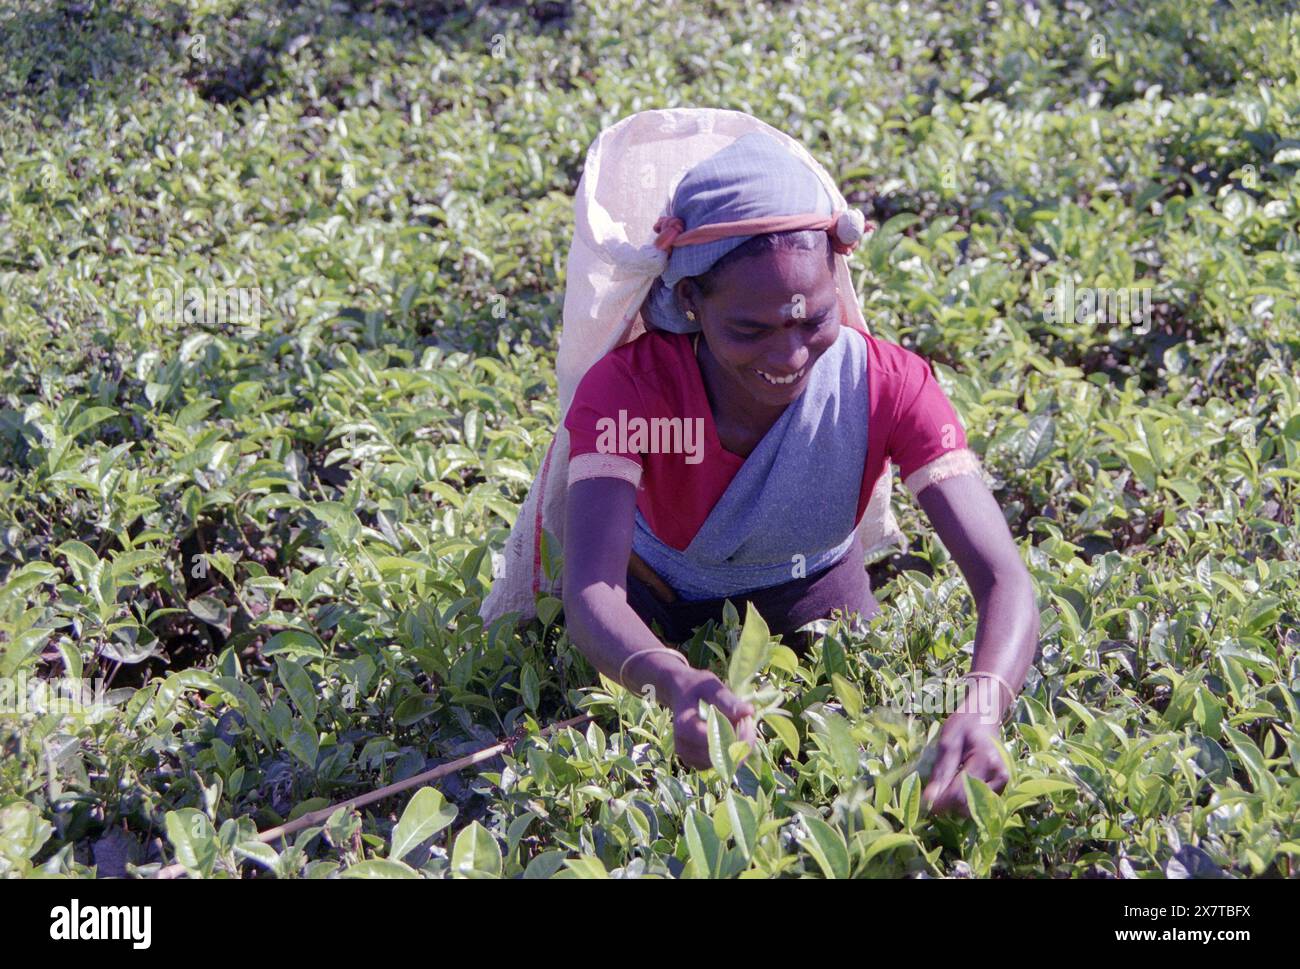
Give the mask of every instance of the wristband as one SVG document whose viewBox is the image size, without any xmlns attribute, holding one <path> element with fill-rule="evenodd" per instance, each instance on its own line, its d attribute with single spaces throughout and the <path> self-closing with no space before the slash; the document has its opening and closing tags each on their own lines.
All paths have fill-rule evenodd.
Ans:
<svg viewBox="0 0 1300 969">
<path fill-rule="evenodd" d="M 635 658 L 646 653 L 658 653 L 660 652 L 672 655 L 680 659 L 689 667 L 689 661 L 683 654 L 676 650 L 666 648 L 661 646 L 643 649 L 632 653 L 625 659 L 620 667 L 619 673 L 617 679 L 618 683 L 626 689 L 632 690 L 624 681 L 623 676 L 626 666 Z"/>
<path fill-rule="evenodd" d="M 1000 723 L 1005 724 L 1009 719 L 1013 710 L 1016 693 L 1012 690 L 1007 681 L 997 674 L 986 671 L 971 671 L 958 678 L 961 679 L 973 679 L 982 677 L 992 680 L 1007 690 L 1009 697 L 1009 701 L 1005 712 L 1002 716 Z"/>
</svg>

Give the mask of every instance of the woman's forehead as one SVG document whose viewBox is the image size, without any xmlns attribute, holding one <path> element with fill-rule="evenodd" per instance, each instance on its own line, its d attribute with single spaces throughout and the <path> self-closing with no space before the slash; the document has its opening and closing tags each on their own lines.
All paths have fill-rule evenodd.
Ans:
<svg viewBox="0 0 1300 969">
<path fill-rule="evenodd" d="M 725 296 L 729 306 L 771 310 L 773 305 L 798 301 L 810 309 L 813 304 L 828 303 L 834 299 L 835 285 L 834 275 L 824 256 L 819 253 L 797 250 L 769 253 L 743 260 L 727 268 L 717 281 L 715 296 Z"/>
<path fill-rule="evenodd" d="M 728 275 L 734 277 L 742 274 L 797 276 L 810 280 L 831 275 L 833 268 L 833 256 L 828 248 L 780 248 L 767 249 L 735 259 L 722 267 L 719 276 Z"/>
</svg>

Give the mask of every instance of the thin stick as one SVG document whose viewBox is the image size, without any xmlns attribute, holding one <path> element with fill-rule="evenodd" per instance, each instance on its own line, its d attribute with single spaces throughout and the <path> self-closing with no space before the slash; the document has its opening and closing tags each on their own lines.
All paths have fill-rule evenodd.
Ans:
<svg viewBox="0 0 1300 969">
<path fill-rule="evenodd" d="M 428 783 L 476 763 L 490 759 L 524 738 L 517 736 L 452 761 L 406 779 L 303 815 L 285 824 L 274 827 L 258 834 L 256 840 L 263 843 L 268 843 L 327 820 L 340 808 L 350 809 L 367 805 L 414 787 Z M 593 719 L 590 713 L 552 724 L 542 730 L 538 736 L 546 736 L 556 731 L 575 726 Z M 159 879 L 171 879 L 185 874 L 185 866 L 177 863 L 161 868 L 155 877 Z"/>
</svg>

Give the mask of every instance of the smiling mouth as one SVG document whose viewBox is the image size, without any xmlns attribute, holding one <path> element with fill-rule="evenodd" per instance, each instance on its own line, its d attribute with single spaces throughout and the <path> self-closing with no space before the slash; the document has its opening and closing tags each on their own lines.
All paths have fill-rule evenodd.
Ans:
<svg viewBox="0 0 1300 969">
<path fill-rule="evenodd" d="M 767 384 L 774 386 L 786 386 L 795 383 L 802 378 L 809 368 L 806 366 L 796 373 L 784 378 L 779 378 L 757 369 L 754 372 L 758 374 Z"/>
</svg>

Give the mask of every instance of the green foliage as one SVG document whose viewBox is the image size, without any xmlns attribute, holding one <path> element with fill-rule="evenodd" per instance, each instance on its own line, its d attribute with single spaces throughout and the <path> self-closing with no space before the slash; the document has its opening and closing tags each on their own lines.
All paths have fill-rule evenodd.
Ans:
<svg viewBox="0 0 1300 969">
<path fill-rule="evenodd" d="M 1300 847 L 1298 778 L 1300 345 L 1300 30 L 1284 4 L 1009 5 L 881 4 L 581 4 L 555 19 L 509 4 L 57 2 L 20 0 L 0 10 L 0 684 L 0 875 L 150 874 L 173 862 L 195 877 L 1185 876 L 1192 847 L 1203 871 L 1291 876 Z M 574 192 L 587 146 L 604 125 L 642 108 L 703 103 L 750 111 L 802 140 L 881 227 L 852 257 L 871 329 L 928 355 L 961 414 L 1038 587 L 1043 648 L 1003 736 L 1014 777 L 1000 794 L 968 779 L 971 819 L 922 817 L 921 796 L 946 685 L 966 668 L 977 616 L 958 571 L 911 504 L 897 505 L 917 567 L 879 575 L 884 614 L 864 629 L 830 622 L 805 656 L 776 640 L 752 608 L 700 631 L 687 650 L 756 706 L 761 742 L 748 753 L 716 712 L 708 717 L 711 769 L 689 773 L 673 762 L 669 712 L 600 678 L 567 639 L 558 599 L 540 601 L 538 622 L 483 627 L 476 610 L 557 416 L 553 371 Z M 263 844 L 256 833 L 508 737 L 508 752 L 438 783 Z M 1137 325 L 1073 303 L 1052 314 L 1065 288 L 1150 291 L 1150 316 Z M 540 727 L 585 709 L 595 722 L 542 738 Z M 60 698 L 47 687 L 85 681 L 103 688 Z"/>
</svg>

